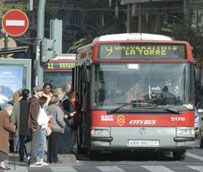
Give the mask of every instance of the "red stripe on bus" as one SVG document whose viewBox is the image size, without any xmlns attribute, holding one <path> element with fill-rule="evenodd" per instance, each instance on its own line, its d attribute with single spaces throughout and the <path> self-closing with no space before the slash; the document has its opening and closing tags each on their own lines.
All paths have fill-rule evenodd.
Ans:
<svg viewBox="0 0 203 172">
<path fill-rule="evenodd" d="M 108 115 L 106 111 L 101 111 L 97 110 L 99 111 L 92 111 L 91 114 L 91 126 L 94 127 L 194 127 L 194 111 L 184 111 L 180 114 L 129 114 L 124 114 L 126 113 L 120 114 L 109 114 Z"/>
</svg>

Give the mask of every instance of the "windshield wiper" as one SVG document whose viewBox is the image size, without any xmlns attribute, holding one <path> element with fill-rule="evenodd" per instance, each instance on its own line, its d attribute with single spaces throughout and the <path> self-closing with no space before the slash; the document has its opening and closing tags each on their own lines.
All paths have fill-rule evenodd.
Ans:
<svg viewBox="0 0 203 172">
<path fill-rule="evenodd" d="M 114 109 L 108 110 L 107 109 L 107 114 L 115 113 L 116 112 L 120 110 L 120 109 L 129 105 L 131 105 L 135 107 L 143 107 L 147 106 L 145 107 L 152 106 L 152 104 L 147 103 L 143 103 L 139 101 L 141 100 L 132 100 L 131 102 L 122 104 L 122 105 Z"/>
<path fill-rule="evenodd" d="M 156 107 L 164 110 L 165 110 L 169 112 L 172 112 L 177 114 L 181 114 L 182 113 L 178 110 L 170 107 Z"/>
<path fill-rule="evenodd" d="M 129 105 L 132 105 L 134 107 L 143 107 L 141 108 L 146 107 L 148 107 L 160 109 L 164 110 L 168 112 L 177 113 L 175 114 L 180 114 L 182 113 L 178 110 L 174 108 L 166 106 L 165 107 L 159 106 L 155 104 L 147 103 L 141 103 L 138 99 L 138 101 L 136 100 L 134 101 L 132 101 L 128 103 L 125 103 L 118 107 L 110 110 L 107 110 L 107 114 L 115 113 L 119 111 L 120 109 Z"/>
<path fill-rule="evenodd" d="M 130 103 L 124 103 L 124 104 L 116 108 L 109 110 L 107 110 L 107 114 L 115 113 L 116 112 L 121 109 L 121 108 L 132 104 Z"/>
</svg>

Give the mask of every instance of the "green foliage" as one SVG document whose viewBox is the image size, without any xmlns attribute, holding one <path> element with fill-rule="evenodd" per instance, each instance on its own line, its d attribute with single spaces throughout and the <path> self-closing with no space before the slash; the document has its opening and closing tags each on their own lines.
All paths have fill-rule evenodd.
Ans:
<svg viewBox="0 0 203 172">
<path fill-rule="evenodd" d="M 90 43 L 94 40 L 93 39 L 99 36 L 112 33 L 118 33 L 117 25 L 115 24 L 107 27 L 101 27 L 101 29 L 97 28 L 98 27 L 93 27 L 89 28 L 90 30 L 89 29 L 89 34 L 84 36 L 84 37 L 79 39 L 75 41 L 74 40 L 72 46 L 68 49 L 68 53 L 76 53 L 77 49 L 80 47 Z"/>
<path fill-rule="evenodd" d="M 193 53 L 195 58 L 200 58 L 201 52 L 201 48 L 200 46 L 202 41 L 203 35 L 203 29 L 202 31 L 203 25 L 202 26 L 194 24 L 192 24 L 193 19 L 185 20 L 187 19 L 182 19 L 176 16 L 173 16 L 174 22 L 173 24 L 165 23 L 164 24 L 164 25 L 159 32 L 162 34 L 167 35 L 171 37 L 176 40 L 181 40 L 188 41 L 191 45 L 193 48 Z"/>
<path fill-rule="evenodd" d="M 89 40 L 88 42 L 87 38 L 82 38 L 77 41 L 73 42 L 73 45 L 69 48 L 67 53 L 76 53 L 77 49 L 82 46 L 89 43 Z"/>
<path fill-rule="evenodd" d="M 67 52 L 72 53 L 76 52 L 76 49 L 82 46 L 91 42 L 96 37 L 107 34 L 119 33 L 125 31 L 121 29 L 125 28 L 126 27 L 122 27 L 125 19 L 121 17 L 123 16 L 120 11 L 119 15 L 119 19 L 115 19 L 115 10 L 114 12 L 115 3 L 114 5 L 112 0 L 112 7 L 109 7 L 109 0 L 81 0 L 81 8 L 84 9 L 81 13 L 82 28 L 84 29 L 87 34 L 86 35 L 82 35 L 82 37 L 78 38 L 74 37 L 76 38 L 73 42 L 72 46 L 71 46 Z"/>
<path fill-rule="evenodd" d="M 26 12 L 27 8 L 26 7 L 26 3 L 21 2 L 15 3 L 17 2 L 13 3 L 6 3 L 0 2 L 0 18 L 2 18 L 5 13 L 10 10 L 15 9 L 21 10 L 25 12 Z"/>
</svg>

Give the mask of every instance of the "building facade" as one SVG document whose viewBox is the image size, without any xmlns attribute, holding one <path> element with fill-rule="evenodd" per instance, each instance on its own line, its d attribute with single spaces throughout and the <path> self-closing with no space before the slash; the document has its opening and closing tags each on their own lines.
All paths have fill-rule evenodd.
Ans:
<svg viewBox="0 0 203 172">
<path fill-rule="evenodd" d="M 195 1 L 185 0 L 121 0 L 121 5 L 126 5 L 127 7 L 127 28 L 128 32 L 154 32 L 158 30 L 166 23 L 170 23 L 170 24 L 175 22 L 173 17 L 176 16 L 182 18 L 185 16 L 189 16 L 190 10 L 190 5 Z"/>
</svg>

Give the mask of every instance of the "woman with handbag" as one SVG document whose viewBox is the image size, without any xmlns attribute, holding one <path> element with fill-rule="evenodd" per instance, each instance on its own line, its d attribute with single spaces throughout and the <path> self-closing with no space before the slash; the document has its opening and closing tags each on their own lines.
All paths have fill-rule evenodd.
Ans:
<svg viewBox="0 0 203 172">
<path fill-rule="evenodd" d="M 65 122 L 66 124 L 64 133 L 63 138 L 62 145 L 61 143 L 60 153 L 63 154 L 70 154 L 72 151 L 71 143 L 72 141 L 71 132 L 72 134 L 72 127 L 75 125 L 74 116 L 75 113 L 74 108 L 71 103 L 70 104 L 69 98 L 66 98 L 62 103 L 64 112 L 65 114 L 64 119 L 65 117 Z"/>
<path fill-rule="evenodd" d="M 57 155 L 58 155 L 61 144 L 62 137 L 64 132 L 65 124 L 64 117 L 64 113 L 60 107 L 58 106 L 59 102 L 59 99 L 57 95 L 53 95 L 50 102 L 51 104 L 48 108 L 48 114 L 52 115 L 51 121 L 52 131 L 49 137 L 48 142 L 48 152 L 47 159 L 49 163 L 58 163 L 60 162 Z"/>
<path fill-rule="evenodd" d="M 71 117 L 75 114 L 74 109 L 69 100 L 68 95 L 66 95 L 64 91 L 60 88 L 56 88 L 53 94 L 58 96 L 60 101 L 59 105 L 61 109 L 62 109 L 64 113 L 65 123 L 65 128 L 62 139 L 60 150 L 60 154 L 67 154 L 71 153 L 71 126 L 75 125 L 74 124 L 74 119 Z"/>
</svg>

